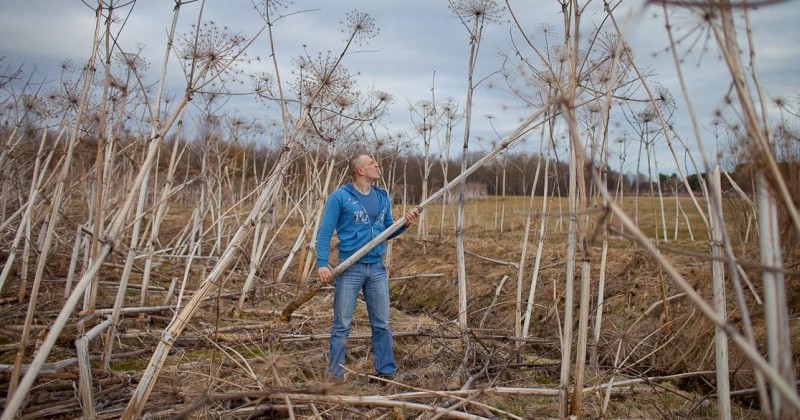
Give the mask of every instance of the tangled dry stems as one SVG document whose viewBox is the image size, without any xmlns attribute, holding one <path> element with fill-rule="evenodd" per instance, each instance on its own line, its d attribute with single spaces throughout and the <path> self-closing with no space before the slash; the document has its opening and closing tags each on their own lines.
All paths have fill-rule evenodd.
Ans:
<svg viewBox="0 0 800 420">
<path fill-rule="evenodd" d="M 291 284 L 273 284 L 261 278 L 259 299 L 248 304 L 236 319 L 233 315 L 235 302 L 229 298 L 211 299 L 177 346 L 166 374 L 160 381 L 148 411 L 177 414 L 197 405 L 192 416 L 248 415 L 257 409 L 287 414 L 288 405 L 278 401 L 224 398 L 216 400 L 207 396 L 249 392 L 316 393 L 320 395 L 383 395 L 384 389 L 368 382 L 359 374 L 371 371 L 369 340 L 363 339 L 369 331 L 363 303 L 357 309 L 347 367 L 355 373 L 347 384 L 332 387 L 324 382 L 325 351 L 327 343 L 324 339 L 280 340 L 283 336 L 304 337 L 326 333 L 330 322 L 330 294 L 323 294 L 302 308 L 289 325 L 273 324 L 277 311 L 292 288 Z M 444 272 L 445 278 L 392 281 L 394 296 L 399 308 L 392 311 L 399 363 L 404 374 L 402 382 L 421 389 L 446 391 L 460 388 L 469 377 L 476 377 L 474 386 L 500 386 L 511 387 L 550 386 L 558 381 L 558 348 L 553 336 L 555 318 L 546 298 L 536 310 L 539 322 L 535 323 L 533 335 L 539 338 L 516 351 L 512 341 L 486 337 L 494 333 L 506 334 L 513 318 L 513 305 L 507 303 L 511 289 L 502 293 L 494 314 L 483 329 L 472 331 L 469 364 L 462 366 L 464 344 L 452 319 L 456 316 L 447 277 L 453 275 L 453 268 L 442 262 L 451 250 L 433 243 L 424 255 L 410 237 L 394 245 L 404 258 L 397 257 L 392 276 L 425 272 Z M 713 329 L 678 302 L 674 306 L 673 331 L 667 332 L 657 310 L 650 317 L 632 325 L 643 309 L 658 298 L 656 284 L 647 274 L 652 268 L 648 260 L 629 250 L 622 250 L 608 267 L 611 280 L 608 290 L 606 326 L 598 349 L 601 370 L 590 374 L 601 382 L 611 371 L 618 375 L 645 375 L 703 369 L 714 363 L 708 354 L 708 341 L 697 337 L 712 337 Z M 111 373 L 96 373 L 130 380 L 119 382 L 113 395 L 97 408 L 99 413 L 112 413 L 131 390 L 147 355 L 116 359 Z M 471 262 L 472 293 L 477 307 L 491 299 L 502 273 L 513 268 L 476 259 Z M 547 398 L 483 396 L 475 400 L 519 413 L 533 407 L 546 412 L 553 407 Z M 151 345 L 170 318 L 169 314 L 150 316 L 147 329 L 153 332 L 135 339 L 124 339 L 119 354 Z M 297 413 L 311 412 L 313 404 L 331 416 L 353 416 L 351 401 L 320 398 L 314 403 L 296 402 Z M 500 240 L 468 241 L 468 248 L 479 254 L 511 259 L 513 252 L 498 252 Z M 50 282 L 42 301 L 41 321 L 46 322 L 46 314 L 60 305 L 59 282 Z M 553 278 L 563 275 L 561 266 L 554 264 L 542 285 L 541 296 L 552 296 Z M 65 331 L 63 345 L 53 358 L 66 358 L 71 354 L 70 343 L 78 331 Z M 12 302 L 5 302 L 4 325 L 18 324 Z M 752 386 L 751 374 L 743 369 L 734 375 L 736 386 Z M 618 346 L 622 348 L 619 360 L 637 361 L 612 370 Z M 702 286 L 708 269 L 689 266 Z M 5 342 L 11 342 L 18 333 L 7 327 L 0 330 Z M 56 278 L 67 269 L 55 259 L 51 270 Z M 684 383 L 700 390 L 708 386 L 707 380 Z M 237 335 L 247 325 L 260 325 L 264 328 Z M 384 414 L 401 409 L 375 406 L 376 413 Z M 587 409 L 596 411 L 600 400 L 588 399 Z M 123 322 L 130 332 L 136 331 L 135 319 Z M 545 260 L 557 264 L 558 252 L 546 255 Z M 659 349 L 656 355 L 647 356 L 669 339 L 674 344 Z M 649 411 L 670 405 L 651 401 Z M 66 394 L 53 394 L 64 402 L 75 398 Z M 101 301 L 114 298 L 110 292 L 100 294 Z M 76 400 L 64 409 L 80 410 Z M 111 266 L 105 274 L 112 277 L 118 268 Z M 228 286 L 235 290 L 235 275 Z M 44 407 L 34 404 L 29 408 L 39 410 Z M 402 336 L 405 331 L 419 335 Z M 227 332 L 214 334 L 218 328 Z"/>
</svg>

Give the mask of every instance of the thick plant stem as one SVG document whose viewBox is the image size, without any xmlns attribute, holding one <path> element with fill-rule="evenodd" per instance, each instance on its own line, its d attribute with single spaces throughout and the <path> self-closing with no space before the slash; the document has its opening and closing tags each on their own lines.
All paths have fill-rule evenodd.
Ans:
<svg viewBox="0 0 800 420">
<path fill-rule="evenodd" d="M 537 161 L 533 184 L 531 190 L 528 207 L 528 213 L 525 226 L 519 265 L 516 293 L 515 327 L 515 337 L 523 337 L 522 332 L 522 296 L 524 272 L 525 263 L 527 258 L 530 227 L 533 214 L 534 201 L 536 189 L 541 171 L 542 161 L 541 155 Z M 540 138 L 539 150 L 544 149 L 544 132 L 542 132 Z M 522 341 L 517 341 L 516 348 L 519 349 L 522 345 Z M 547 180 L 545 176 L 545 190 L 546 188 Z M 547 197 L 545 193 L 543 200 Z"/>
<path fill-rule="evenodd" d="M 564 294 L 564 305 L 563 332 L 561 338 L 561 364 L 559 390 L 559 415 L 562 419 L 567 416 L 568 400 L 568 390 L 570 381 L 573 321 L 575 263 L 577 242 L 577 215 L 576 178 L 575 160 L 574 154 L 570 160 L 570 177 L 569 213 L 568 236 L 566 250 L 566 268 Z"/>
<path fill-rule="evenodd" d="M 524 313 L 521 335 L 523 338 L 528 336 L 530 325 L 536 289 L 537 288 L 546 232 L 547 219 L 545 215 L 547 211 L 549 192 L 549 186 L 550 182 L 549 175 L 550 156 L 552 143 L 548 143 L 547 153 L 544 158 L 545 162 L 542 201 L 538 233 L 536 237 L 537 247 L 532 271 L 528 297 Z M 550 127 L 551 131 L 553 127 L 551 123 Z M 534 191 L 536 185 L 534 183 Z"/>
<path fill-rule="evenodd" d="M 575 104 L 577 84 L 578 47 L 580 38 L 579 6 L 575 0 L 562 3 L 565 39 L 564 43 L 568 56 L 568 85 L 565 91 L 560 92 L 560 105 L 563 113 L 567 120 L 570 141 L 569 145 L 570 161 L 569 159 L 568 232 L 566 254 L 566 271 L 564 291 L 564 312 L 561 342 L 561 364 L 559 380 L 559 418 L 567 417 L 569 410 L 569 389 L 571 382 L 574 288 L 577 251 L 579 236 L 583 239 L 578 218 L 579 205 L 582 203 L 581 196 L 582 185 L 579 181 L 579 174 L 583 173 L 582 154 L 575 115 Z M 580 400 L 583 396 L 577 396 L 577 412 L 580 412 Z M 570 414 L 576 414 L 574 404 Z M 576 387 L 579 380 L 576 375 Z"/>
<path fill-rule="evenodd" d="M 765 268 L 763 275 L 763 280 L 768 358 L 771 366 L 782 375 L 788 383 L 794 383 L 795 377 L 792 353 L 786 296 L 786 289 L 784 274 L 779 268 L 783 267 L 777 213 L 777 202 L 770 189 L 763 170 L 757 172 L 757 202 L 759 210 L 759 241 L 761 253 L 761 260 Z M 798 411 L 792 409 L 784 397 L 774 388 L 771 392 L 771 401 L 774 418 L 794 418 Z"/>
<path fill-rule="evenodd" d="M 90 249 L 90 258 L 92 258 L 99 248 L 99 238 L 102 231 L 103 217 L 103 210 L 105 154 L 104 150 L 106 142 L 107 120 L 107 109 L 111 78 L 111 61 L 113 49 L 111 43 L 111 33 L 112 18 L 107 18 L 105 24 L 104 39 L 105 49 L 104 75 L 102 93 L 100 100 L 100 109 L 98 113 L 98 119 L 95 172 L 95 186 L 93 204 L 92 237 Z M 92 311 L 95 309 L 99 278 L 95 278 L 92 282 L 89 293 L 88 310 Z M 114 3 L 110 2 L 108 6 L 108 15 L 112 17 L 114 10 Z"/>
<path fill-rule="evenodd" d="M 466 179 L 459 187 L 459 199 L 455 229 L 455 241 L 457 270 L 458 308 L 458 324 L 462 331 L 466 331 L 468 327 L 467 310 L 467 283 L 463 233 L 465 212 Z M 464 116 L 464 129 L 461 168 L 461 173 L 465 172 L 468 166 L 467 164 L 473 100 L 474 86 L 473 77 L 481 38 L 482 22 L 478 16 L 474 21 L 470 33 L 472 39 L 467 70 L 467 93 Z"/>
<path fill-rule="evenodd" d="M 79 391 L 84 419 L 91 419 L 96 417 L 95 406 L 95 402 L 93 393 L 92 378 L 89 354 L 89 342 L 98 336 L 101 332 L 112 324 L 112 320 L 109 315 L 106 320 L 91 329 L 90 331 L 76 339 L 75 344 L 77 352 L 80 376 L 79 379 Z"/>
<path fill-rule="evenodd" d="M 583 387 L 586 363 L 587 345 L 589 326 L 589 316 L 591 293 L 590 274 L 591 263 L 588 257 L 588 251 L 583 250 L 581 264 L 580 294 L 579 307 L 579 318 L 576 344 L 575 369 L 575 389 L 582 389 Z M 575 392 L 572 396 L 571 412 L 575 416 L 580 417 L 583 397 L 583 393 Z M 582 248 L 589 246 L 584 239 L 582 242 Z"/>
<path fill-rule="evenodd" d="M 718 214 L 722 214 L 721 207 L 722 202 L 721 187 L 720 166 L 716 165 L 712 173 L 710 182 L 713 186 L 713 203 L 709 205 L 717 206 L 718 210 L 708 209 L 711 217 L 711 254 L 714 259 L 712 263 L 713 304 L 719 316 L 723 319 L 727 319 L 724 277 L 724 267 L 722 247 L 722 224 Z M 727 335 L 718 327 L 715 331 L 715 352 L 717 388 L 717 396 L 719 411 L 719 419 L 728 420 L 732 418 L 731 409 L 728 346 Z"/>
</svg>

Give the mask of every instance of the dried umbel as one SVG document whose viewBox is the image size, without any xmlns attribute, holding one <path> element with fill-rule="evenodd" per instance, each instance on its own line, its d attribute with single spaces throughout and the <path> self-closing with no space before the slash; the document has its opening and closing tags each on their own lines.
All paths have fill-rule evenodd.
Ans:
<svg viewBox="0 0 800 420">
<path fill-rule="evenodd" d="M 496 0 L 461 0 L 454 2 L 450 2 L 449 7 L 453 13 L 463 20 L 468 21 L 478 21 L 486 23 L 499 23 L 504 14 L 505 10 Z"/>
<path fill-rule="evenodd" d="M 273 75 L 269 73 L 265 72 L 258 72 L 250 76 L 254 92 L 261 97 L 266 98 L 275 96 L 272 92 L 274 91 L 275 85 L 275 81 Z"/>
<path fill-rule="evenodd" d="M 676 107 L 676 103 L 673 96 L 669 90 L 657 83 L 653 83 L 653 102 L 648 103 L 646 107 L 634 115 L 634 120 L 638 123 L 650 123 L 659 120 L 659 112 L 665 119 L 669 119 L 673 114 Z"/>
<path fill-rule="evenodd" d="M 390 93 L 383 91 L 378 90 L 373 92 L 372 93 L 372 94 L 376 100 L 382 103 L 389 104 L 393 103 L 395 101 L 394 97 Z"/>
<path fill-rule="evenodd" d="M 25 93 L 21 97 L 22 112 L 30 118 L 38 118 L 42 117 L 47 114 L 47 109 L 45 101 L 40 97 L 36 95 Z"/>
<path fill-rule="evenodd" d="M 448 98 L 441 106 L 442 112 L 446 121 L 449 123 L 457 120 L 462 115 L 458 108 L 458 104 L 454 102 L 452 98 Z"/>
<path fill-rule="evenodd" d="M 354 82 L 350 73 L 339 64 L 338 60 L 329 53 L 326 54 L 319 54 L 314 58 L 307 56 L 302 56 L 295 60 L 297 80 L 294 87 L 298 96 L 304 101 L 313 99 L 318 103 L 333 103 L 342 95 L 353 88 Z"/>
<path fill-rule="evenodd" d="M 341 23 L 345 26 L 342 30 L 346 37 L 345 41 L 349 43 L 352 38 L 352 42 L 361 45 L 370 39 L 378 35 L 379 29 L 375 24 L 373 18 L 366 13 L 353 10 L 347 14 L 345 22 Z"/>
<path fill-rule="evenodd" d="M 266 10 L 270 15 L 280 14 L 281 11 L 286 9 L 290 5 L 294 3 L 292 1 L 282 0 L 262 0 L 258 2 L 254 2 L 256 9 L 262 11 Z"/>
<path fill-rule="evenodd" d="M 634 57 L 632 49 L 628 43 L 619 39 L 615 34 L 599 33 L 597 37 L 598 43 L 600 47 L 600 53 L 602 57 L 607 57 L 609 62 L 608 66 L 610 67 L 619 54 L 619 62 L 618 71 L 627 71 L 629 66 L 633 64 L 633 57 Z M 601 71 L 602 74 L 601 78 L 606 77 L 610 77 L 610 71 Z"/>
<path fill-rule="evenodd" d="M 240 33 L 231 31 L 227 26 L 219 28 L 214 21 L 203 23 L 199 28 L 194 27 L 192 31 L 184 35 L 179 42 L 180 46 L 178 50 L 181 58 L 185 63 L 186 73 L 189 74 L 193 71 L 201 71 L 200 76 L 209 75 L 224 75 L 235 78 L 241 73 L 237 66 L 242 63 L 250 63 L 250 58 L 243 52 L 249 42 L 247 38 Z"/>
<path fill-rule="evenodd" d="M 114 60 L 117 64 L 135 73 L 140 74 L 146 71 L 150 68 L 150 64 L 138 53 L 130 53 L 120 52 L 114 56 Z"/>
<path fill-rule="evenodd" d="M 418 102 L 413 106 L 413 110 L 423 118 L 434 117 L 436 110 L 433 103 L 427 100 L 423 100 Z"/>
</svg>

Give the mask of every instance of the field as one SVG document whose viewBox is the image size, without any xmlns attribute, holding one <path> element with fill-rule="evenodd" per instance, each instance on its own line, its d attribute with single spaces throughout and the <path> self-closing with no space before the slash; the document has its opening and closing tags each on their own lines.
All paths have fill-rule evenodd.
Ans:
<svg viewBox="0 0 800 420">
<path fill-rule="evenodd" d="M 391 2 L 361 2 L 391 24 L 386 38 L 370 12 L 339 9 L 359 2 L 319 2 L 319 7 L 280 0 L 245 2 L 51 2 L 52 10 L 19 0 L 2 2 L 0 15 L 27 22 L 63 14 L 79 24 L 43 41 L 38 25 L 18 25 L 6 36 L 27 38 L 22 48 L 50 53 L 0 57 L 0 420 L 47 418 L 308 418 L 520 419 L 525 418 L 799 418 L 800 312 L 800 95 L 791 93 L 786 59 L 761 67 L 777 47 L 769 36 L 795 27 L 789 2 L 692 2 L 664 0 L 633 5 L 595 1 L 513 2 L 461 0 L 392 9 Z M 395 218 L 412 208 L 421 213 L 418 223 L 390 243 L 386 256 L 399 375 L 391 381 L 372 377 L 369 321 L 363 302 L 357 305 L 343 382 L 325 378 L 333 290 L 316 279 L 315 241 L 328 194 L 351 179 L 359 186 L 380 185 L 392 195 Z M 638 21 L 659 44 L 634 49 L 627 22 Z M 17 62 L 79 51 L 84 51 L 49 67 Z M 361 249 L 363 253 L 402 226 L 399 219 Z M 434 40 L 445 54 L 419 55 Z M 754 17 L 761 8 L 771 8 L 767 19 Z"/>
<path fill-rule="evenodd" d="M 388 415 L 406 417 L 435 406 L 444 407 L 469 401 L 470 412 L 485 416 L 557 417 L 561 319 L 564 301 L 566 216 L 553 210 L 547 218 L 541 266 L 528 337 L 515 339 L 514 327 L 517 278 L 528 198 L 507 197 L 502 235 L 499 222 L 503 199 L 493 197 L 467 204 L 466 240 L 470 326 L 466 336 L 458 329 L 455 253 L 450 232 L 438 237 L 440 205 L 427 208 L 428 237 L 417 237 L 414 227 L 392 242 L 390 273 L 396 351 L 402 375 L 390 386 L 371 383 L 366 376 L 372 372 L 365 307 L 358 303 L 347 363 L 349 373 L 345 384 L 327 384 L 323 377 L 331 312 L 331 290 L 325 289 L 295 312 L 290 323 L 278 322 L 278 315 L 304 280 L 296 278 L 294 268 L 281 283 L 274 278 L 299 229 L 298 220 L 289 221 L 269 262 L 260 267 L 253 292 L 239 310 L 237 303 L 248 270 L 244 258 L 226 273 L 222 287 L 208 297 L 171 350 L 145 411 L 154 417 L 185 415 L 205 417 L 291 416 L 376 417 Z M 586 371 L 584 413 L 593 417 L 604 411 L 609 418 L 717 417 L 714 389 L 713 326 L 686 301 L 647 254 L 627 241 L 613 222 L 606 266 L 604 315 L 598 341 L 590 346 L 590 368 Z M 97 360 L 104 344 L 98 339 L 90 345 L 98 418 L 115 418 L 125 406 L 175 308 L 187 299 L 216 259 L 210 256 L 192 262 L 185 296 L 168 292 L 171 278 L 181 278 L 186 267 L 170 259 L 156 264 L 148 303 L 157 311 L 123 317 L 110 370 L 104 370 Z M 78 376 L 73 342 L 81 332 L 70 329 L 64 331 L 23 412 L 25 418 L 78 415 L 82 409 L 74 389 Z M 697 237 L 690 241 L 683 217 L 675 240 L 674 225 L 668 226 L 669 240 L 661 243 L 663 251 L 702 295 L 710 300 L 710 264 L 702 249 L 708 245 L 688 199 L 680 198 Z M 68 256 L 57 255 L 49 266 L 34 334 L 40 336 L 48 329 L 46 322 L 61 306 Z M 733 350 L 731 360 L 733 389 L 738 392 L 733 409 L 736 418 L 758 418 L 752 373 L 742 357 Z M 10 289 L 3 300 L 2 363 L 11 363 L 25 310 Z M 98 309 L 111 306 L 122 265 L 109 261 L 101 271 Z M 522 278 L 522 296 L 527 297 L 540 218 L 534 211 L 527 259 Z M 595 235 L 591 250 L 593 296 L 596 292 L 602 235 Z M 140 269 L 136 264 L 124 307 L 138 307 Z M 644 231 L 656 232 L 649 198 L 640 200 L 640 209 Z M 87 325 L 107 313 L 107 309 L 77 315 Z M 614 388 L 605 404 L 606 386 L 612 382 L 628 384 Z M 552 199 L 551 208 L 566 206 L 566 200 Z M 791 302 L 797 302 L 797 287 L 789 287 Z M 588 216 L 595 224 L 604 216 L 598 211 Z M 660 302 L 670 296 L 667 316 Z M 793 337 L 797 337 L 798 323 L 792 323 Z M 448 205 L 445 224 L 452 224 Z M 727 206 L 737 209 L 740 203 L 729 201 Z M 167 220 L 183 220 L 177 212 Z M 754 313 L 760 309 L 749 297 Z M 747 226 L 745 219 L 732 224 Z M 756 293 L 762 289 L 754 278 Z M 626 199 L 626 208 L 636 203 Z"/>
</svg>

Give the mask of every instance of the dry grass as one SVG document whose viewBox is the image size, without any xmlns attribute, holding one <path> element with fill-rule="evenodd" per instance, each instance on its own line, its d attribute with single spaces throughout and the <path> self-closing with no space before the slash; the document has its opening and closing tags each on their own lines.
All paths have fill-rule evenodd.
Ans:
<svg viewBox="0 0 800 420">
<path fill-rule="evenodd" d="M 538 230 L 543 198 L 535 196 L 532 212 L 529 208 L 529 197 L 513 196 L 505 197 L 491 196 L 486 199 L 467 202 L 466 210 L 466 235 L 480 235 L 488 231 L 500 232 L 499 223 L 503 207 L 505 203 L 505 215 L 504 232 L 518 232 L 523 230 L 528 213 L 533 216 L 532 231 Z M 668 241 L 690 241 L 690 235 L 686 220 L 688 219 L 695 241 L 703 243 L 707 238 L 707 232 L 703 224 L 703 220 L 690 197 L 680 196 L 678 200 L 683 213 L 677 213 L 678 208 L 675 197 L 664 197 L 664 213 Z M 625 197 L 617 203 L 633 218 L 634 210 L 638 207 L 638 226 L 648 237 L 662 236 L 661 212 L 658 198 L 643 197 L 638 199 L 634 197 Z M 726 214 L 726 220 L 734 241 L 738 243 L 744 240 L 748 224 L 748 206 L 739 198 L 729 198 L 723 203 Z M 568 203 L 566 197 L 552 197 L 548 199 L 547 224 L 548 235 L 566 235 L 568 216 Z M 425 210 L 427 219 L 427 231 L 429 236 L 439 236 L 442 210 L 442 204 L 432 204 Z M 602 203 L 596 203 L 587 215 L 593 230 L 606 216 L 602 209 Z M 445 209 L 445 232 L 452 232 L 455 218 L 456 204 L 448 204 Z M 624 230 L 619 222 L 615 222 L 612 216 L 610 226 L 612 236 L 624 235 Z M 755 226 L 752 225 L 749 240 L 755 240 Z M 701 200 L 700 204 L 704 213 L 708 212 L 708 205 Z M 398 214 L 402 206 L 396 205 Z M 676 212 L 679 216 L 676 221 Z"/>
<path fill-rule="evenodd" d="M 299 226 L 290 224 L 282 234 L 280 244 L 261 270 L 254 294 L 237 318 L 235 307 L 247 267 L 244 254 L 230 270 L 221 292 L 208 300 L 174 348 L 146 411 L 157 416 L 174 415 L 201 401 L 194 417 L 247 417 L 256 406 L 281 417 L 289 414 L 284 399 L 219 398 L 237 392 L 266 393 L 279 391 L 314 395 L 381 396 L 418 389 L 446 392 L 459 388 L 469 376 L 476 375 L 475 387 L 554 388 L 558 382 L 558 325 L 563 309 L 565 223 L 556 210 L 561 203 L 552 201 L 541 271 L 532 320 L 531 339 L 517 351 L 507 337 L 513 335 L 517 269 L 513 266 L 467 255 L 470 319 L 473 327 L 466 366 L 462 364 L 464 344 L 453 320 L 457 318 L 454 247 L 449 234 L 437 239 L 439 208 L 426 209 L 432 231 L 429 239 L 417 239 L 413 230 L 395 240 L 390 277 L 413 277 L 391 281 L 396 351 L 402 377 L 401 384 L 388 388 L 368 382 L 366 375 L 372 371 L 366 311 L 362 302 L 357 305 L 347 366 L 352 372 L 345 384 L 333 385 L 324 381 L 331 300 L 330 290 L 324 291 L 298 310 L 290 324 L 275 323 L 279 312 L 292 296 L 295 278 L 276 285 L 272 279 L 283 260 L 270 260 L 290 247 Z M 667 327 L 661 309 L 634 323 L 661 295 L 657 265 L 621 237 L 612 240 L 608 259 L 604 327 L 597 350 L 599 366 L 588 371 L 587 386 L 609 381 L 616 357 L 626 361 L 615 373 L 617 379 L 713 369 L 713 328 L 686 302 L 675 300 L 671 306 L 671 324 Z M 114 418 L 124 406 L 172 313 L 168 311 L 137 320 L 135 316 L 124 319 L 121 342 L 110 373 L 95 367 L 100 415 Z M 609 418 L 716 417 L 712 375 L 703 375 L 689 379 L 634 387 L 610 399 Z M 527 198 L 508 198 L 504 234 L 493 224 L 495 201 L 470 202 L 467 212 L 466 249 L 474 254 L 510 263 L 518 263 Z M 475 397 L 476 401 L 524 417 L 552 417 L 558 414 L 555 398 L 488 394 Z M 24 415 L 31 415 L 58 401 L 63 416 L 78 415 L 80 408 L 74 391 L 55 394 L 47 402 L 39 397 L 48 383 L 76 381 L 74 366 L 56 374 L 42 376 Z M 54 258 L 37 322 L 40 332 L 60 306 L 66 258 Z M 703 258 L 666 253 L 703 295 L 710 299 L 709 263 Z M 6 350 L 0 356 L 6 364 L 13 355 L 11 345 L 16 342 L 23 312 L 20 305 L 5 299 L 0 340 Z M 316 412 L 328 418 L 360 418 L 358 408 L 321 399 L 317 404 L 297 403 L 293 412 L 302 418 Z M 164 290 L 172 277 L 181 277 L 184 261 L 164 259 L 157 264 L 155 287 Z M 732 353 L 733 389 L 752 387 L 752 377 L 740 354 Z M 113 299 L 113 281 L 121 271 L 116 261 L 103 270 L 100 301 L 108 306 Z M 707 246 L 697 217 L 690 214 L 697 241 L 680 238 L 667 246 L 701 251 Z M 71 357 L 77 331 L 66 331 L 52 361 Z M 192 265 L 189 290 L 213 264 L 213 260 L 199 260 Z M 756 418 L 758 413 L 749 410 L 753 395 L 737 399 L 736 418 Z M 590 416 L 599 416 L 602 394 L 588 394 L 583 412 Z M 376 408 L 369 415 L 414 416 L 414 409 Z M 527 296 L 532 261 L 529 257 L 525 269 L 523 296 Z M 599 241 L 594 243 L 593 280 L 598 276 Z M 446 397 L 414 397 L 424 404 L 441 404 Z M 505 275 L 509 276 L 494 306 L 490 308 L 498 284 Z M 150 294 L 150 304 L 159 305 L 164 292 Z M 131 293 L 127 306 L 137 306 L 139 293 Z M 486 416 L 485 409 L 471 404 L 469 411 Z M 643 216 L 652 210 L 644 199 L 640 204 Z M 797 299 L 793 293 L 791 311 L 797 312 Z M 589 216 L 596 221 L 603 217 L 599 210 Z M 103 395 L 102 375 L 110 388 Z M 93 343 L 93 353 L 100 351 L 101 343 Z M 757 324 L 757 334 L 763 337 L 763 327 Z M 654 219 L 642 216 L 641 224 Z M 677 292 L 668 286 L 668 296 Z"/>
</svg>

